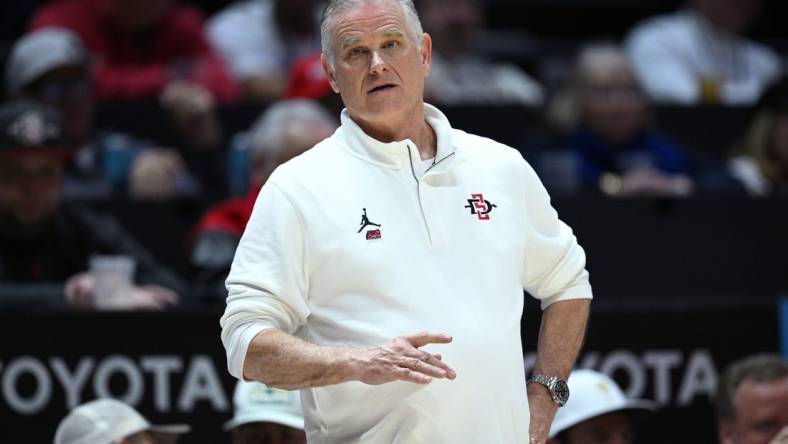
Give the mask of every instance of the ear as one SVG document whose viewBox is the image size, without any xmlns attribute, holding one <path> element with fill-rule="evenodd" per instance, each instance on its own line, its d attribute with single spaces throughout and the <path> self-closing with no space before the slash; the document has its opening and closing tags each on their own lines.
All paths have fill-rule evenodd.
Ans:
<svg viewBox="0 0 788 444">
<path fill-rule="evenodd" d="M 421 43 L 421 57 L 422 65 L 425 76 L 425 78 L 428 77 L 431 71 L 431 63 L 432 43 L 430 35 L 427 33 L 423 33 Z"/>
<path fill-rule="evenodd" d="M 336 93 L 340 93 L 336 82 L 335 72 L 329 63 L 328 58 L 325 53 L 321 53 L 321 64 L 332 89 Z"/>
</svg>

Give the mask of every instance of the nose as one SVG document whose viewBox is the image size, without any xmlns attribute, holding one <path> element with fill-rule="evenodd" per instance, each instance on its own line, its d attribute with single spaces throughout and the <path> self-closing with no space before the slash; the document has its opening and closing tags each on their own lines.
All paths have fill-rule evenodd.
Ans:
<svg viewBox="0 0 788 444">
<path fill-rule="evenodd" d="M 380 51 L 372 51 L 369 70 L 369 74 L 374 75 L 380 75 L 388 69 L 385 61 L 379 52 Z"/>
</svg>

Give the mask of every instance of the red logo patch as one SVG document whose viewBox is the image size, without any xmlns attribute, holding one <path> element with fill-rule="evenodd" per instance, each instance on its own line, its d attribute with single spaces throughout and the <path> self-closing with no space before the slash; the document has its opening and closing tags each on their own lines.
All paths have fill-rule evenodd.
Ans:
<svg viewBox="0 0 788 444">
<path fill-rule="evenodd" d="M 470 209 L 471 214 L 476 216 L 478 220 L 490 220 L 490 216 L 489 213 L 498 206 L 492 203 L 488 200 L 485 199 L 482 193 L 471 194 L 471 199 L 466 199 L 468 204 L 464 208 Z"/>
<path fill-rule="evenodd" d="M 366 232 L 366 238 L 367 240 L 374 239 L 379 239 L 383 236 L 381 236 L 381 231 L 378 229 L 373 229 L 375 230 L 370 230 Z"/>
</svg>

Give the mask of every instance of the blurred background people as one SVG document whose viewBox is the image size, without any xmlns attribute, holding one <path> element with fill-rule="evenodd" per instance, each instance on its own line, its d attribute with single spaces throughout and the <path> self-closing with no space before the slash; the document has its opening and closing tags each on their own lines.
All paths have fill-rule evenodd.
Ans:
<svg viewBox="0 0 788 444">
<path fill-rule="evenodd" d="M 341 111 L 344 107 L 340 95 L 333 92 L 321 62 L 321 52 L 317 51 L 300 58 L 295 61 L 290 70 L 287 81 L 287 85 L 283 98 L 288 99 L 304 98 L 309 99 L 313 99 L 321 103 L 328 111 L 333 116 L 339 116 Z"/>
<path fill-rule="evenodd" d="M 154 144 L 137 140 L 123 134 L 97 131 L 94 127 L 94 115 L 95 107 L 91 74 L 91 61 L 78 36 L 66 29 L 49 27 L 33 31 L 16 41 L 6 65 L 6 89 L 9 96 L 33 100 L 57 108 L 63 120 L 63 142 L 78 149 L 73 160 L 67 164 L 63 188 L 64 198 L 103 198 L 120 195 L 129 195 L 136 198 L 164 198 L 197 193 L 197 185 L 177 151 L 158 147 Z"/>
<path fill-rule="evenodd" d="M 542 87 L 518 67 L 512 64 L 502 63 L 495 63 L 485 59 L 483 54 L 473 52 L 472 45 L 477 34 L 484 24 L 484 10 L 481 0 L 419 0 L 415 2 L 425 31 L 432 37 L 432 49 L 431 72 L 425 83 L 425 99 L 444 104 L 460 104 L 464 103 L 487 104 L 516 103 L 530 105 L 540 105 L 544 100 L 544 93 Z"/>
<path fill-rule="evenodd" d="M 338 125 L 337 120 L 331 116 L 317 102 L 307 99 L 293 99 L 277 102 L 264 111 L 248 132 L 237 137 L 234 154 L 241 156 L 241 160 L 236 160 L 237 169 L 231 171 L 232 178 L 248 186 L 243 196 L 230 199 L 211 208 L 204 214 L 194 230 L 194 241 L 190 259 L 200 283 L 207 286 L 204 290 L 211 299 L 223 301 L 226 296 L 224 281 L 233 259 L 237 245 L 250 216 L 259 191 L 273 170 L 282 163 L 301 154 L 332 134 Z"/>
<path fill-rule="evenodd" d="M 306 444 L 306 436 L 304 430 L 304 420 L 298 391 L 287 391 L 269 387 L 259 382 L 251 381 L 239 381 L 236 385 L 233 398 L 234 410 L 233 418 L 225 424 L 224 428 L 232 434 L 232 444 Z"/>
<path fill-rule="evenodd" d="M 750 194 L 756 196 L 788 196 L 788 77 L 784 77 L 781 81 L 773 85 L 763 96 L 750 123 L 746 136 L 736 155 L 728 163 L 732 175 L 739 180 Z"/>
<path fill-rule="evenodd" d="M 577 57 L 575 72 L 571 84 L 554 98 L 550 111 L 552 122 L 567 134 L 565 146 L 570 155 L 566 160 L 565 171 L 553 174 L 559 176 L 577 177 L 579 184 L 586 189 L 601 190 L 610 195 L 663 195 L 686 196 L 693 190 L 689 162 L 680 148 L 665 137 L 650 128 L 650 105 L 641 88 L 623 51 L 613 44 L 599 44 L 584 48 Z"/>
<path fill-rule="evenodd" d="M 287 74 L 296 59 L 320 49 L 319 17 L 322 3 L 317 0 L 240 0 L 230 5 L 210 19 L 208 27 L 208 36 L 215 47 L 226 62 L 232 74 L 242 87 L 244 97 L 256 101 L 276 99 L 282 96 L 287 84 Z"/>
<path fill-rule="evenodd" d="M 568 383 L 571 396 L 566 405 L 558 409 L 549 434 L 548 444 L 630 444 L 634 442 L 635 433 L 633 415 L 642 415 L 654 410 L 654 403 L 644 400 L 627 399 L 617 384 L 605 374 L 592 370 L 574 370 L 569 376 Z"/>
<path fill-rule="evenodd" d="M 166 89 L 178 83 L 185 83 L 197 90 L 205 88 L 218 100 L 234 99 L 236 92 L 235 85 L 222 63 L 212 50 L 203 33 L 203 25 L 200 13 L 194 8 L 178 4 L 176 0 L 57 0 L 43 6 L 33 18 L 30 25 L 32 29 L 51 26 L 68 28 L 75 32 L 90 52 L 96 56 L 95 89 L 99 100 L 121 100 L 155 98 Z"/>
<path fill-rule="evenodd" d="M 783 444 L 788 442 L 788 361 L 776 354 L 761 354 L 746 357 L 732 363 L 725 369 L 720 378 L 716 401 L 716 411 L 718 423 L 719 443 L 724 444 Z"/>
<path fill-rule="evenodd" d="M 103 398 L 85 403 L 75 408 L 60 422 L 55 433 L 53 444 L 176 444 L 179 438 L 190 431 L 190 427 L 185 424 L 161 425 L 152 425 L 139 413 L 131 407 L 115 399 Z"/>
<path fill-rule="evenodd" d="M 170 113 L 173 122 L 194 147 L 203 149 L 216 148 L 220 141 L 220 131 L 214 112 L 215 103 L 231 101 L 237 97 L 237 87 L 222 61 L 214 52 L 204 35 L 202 17 L 195 8 L 178 4 L 176 0 L 57 0 L 43 6 L 32 19 L 30 27 L 34 30 L 44 27 L 60 27 L 69 29 L 76 33 L 95 60 L 93 71 L 95 93 L 98 101 L 159 100 Z"/>
<path fill-rule="evenodd" d="M 779 76 L 781 70 L 779 57 L 774 51 L 743 36 L 744 33 L 759 15 L 761 0 L 689 0 L 685 8 L 672 14 L 651 18 L 633 28 L 627 39 L 627 50 L 639 78 L 649 95 L 657 102 L 682 104 L 717 103 L 735 105 L 755 103 L 764 89 Z"/>
<path fill-rule="evenodd" d="M 0 307 L 5 308 L 68 304 L 83 307 L 94 307 L 97 276 L 88 271 L 91 255 L 122 255 L 132 258 L 136 265 L 135 281 L 139 284 L 128 288 L 127 307 L 159 309 L 177 303 L 177 292 L 183 292 L 181 281 L 139 245 L 112 219 L 82 208 L 61 207 L 63 165 L 74 150 L 62 141 L 62 128 L 56 110 L 32 102 L 18 101 L 0 106 L 0 234 Z"/>
</svg>

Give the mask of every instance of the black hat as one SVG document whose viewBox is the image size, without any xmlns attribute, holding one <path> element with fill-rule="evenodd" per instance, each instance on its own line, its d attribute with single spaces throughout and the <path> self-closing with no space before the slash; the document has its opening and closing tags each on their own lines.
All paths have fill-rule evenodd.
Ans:
<svg viewBox="0 0 788 444">
<path fill-rule="evenodd" d="M 0 154 L 22 154 L 36 152 L 43 152 L 67 156 L 73 153 L 73 149 L 62 144 L 62 127 L 59 113 L 53 108 L 32 101 L 23 100 L 5 103 L 0 108 Z"/>
</svg>

